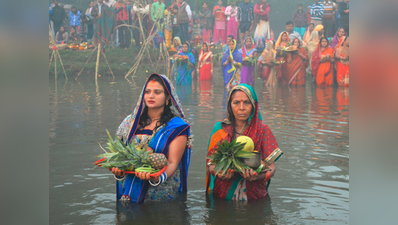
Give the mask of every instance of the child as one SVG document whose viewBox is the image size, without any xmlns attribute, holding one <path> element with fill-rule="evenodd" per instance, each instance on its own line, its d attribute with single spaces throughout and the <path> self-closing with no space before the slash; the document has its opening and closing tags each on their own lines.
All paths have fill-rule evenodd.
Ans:
<svg viewBox="0 0 398 225">
<path fill-rule="evenodd" d="M 195 17 L 193 26 L 192 31 L 192 40 L 193 46 L 197 46 L 198 45 L 201 43 L 201 30 L 199 22 L 199 19 L 196 18 Z"/>
</svg>

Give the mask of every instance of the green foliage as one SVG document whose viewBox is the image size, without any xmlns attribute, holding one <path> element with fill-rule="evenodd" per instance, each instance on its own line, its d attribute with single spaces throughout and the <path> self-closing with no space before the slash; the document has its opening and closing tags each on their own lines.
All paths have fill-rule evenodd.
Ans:
<svg viewBox="0 0 398 225">
<path fill-rule="evenodd" d="M 144 167 L 148 162 L 149 156 L 152 152 L 152 150 L 147 151 L 147 149 L 141 149 L 135 146 L 136 145 L 132 142 L 126 145 L 116 136 L 114 141 L 107 129 L 106 131 L 108 136 L 108 141 L 106 149 L 110 151 L 97 156 L 106 160 L 98 163 L 98 166 L 101 166 L 105 168 L 109 168 L 118 167 L 119 169 L 129 171 L 134 169 L 132 168 Z"/>
<path fill-rule="evenodd" d="M 243 172 L 247 169 L 251 168 L 247 166 L 242 162 L 241 162 L 240 158 L 250 158 L 256 155 L 252 152 L 245 151 L 243 150 L 245 143 L 237 143 L 236 140 L 229 142 L 225 140 L 217 145 L 216 151 L 211 155 L 207 157 L 215 167 L 214 170 L 217 175 L 220 171 L 223 176 L 229 169 L 239 172 Z"/>
</svg>

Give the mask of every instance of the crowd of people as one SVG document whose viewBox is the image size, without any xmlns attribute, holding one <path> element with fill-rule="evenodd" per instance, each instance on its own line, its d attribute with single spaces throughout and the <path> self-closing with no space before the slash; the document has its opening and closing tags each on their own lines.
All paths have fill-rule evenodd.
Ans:
<svg viewBox="0 0 398 225">
<path fill-rule="evenodd" d="M 67 16 L 65 10 L 54 0 L 54 7 L 50 9 L 50 15 L 57 42 L 93 40 L 94 44 L 101 42 L 112 47 L 117 45 L 123 48 L 130 48 L 132 38 L 137 49 L 146 37 L 155 34 L 151 43 L 155 49 L 164 43 L 173 53 L 173 58 L 172 62 L 175 79 L 179 85 L 189 85 L 192 81 L 192 76 L 197 75 L 200 80 L 211 80 L 213 73 L 213 55 L 211 46 L 223 46 L 222 68 L 225 87 L 230 88 L 240 83 L 244 83 L 253 86 L 255 81 L 256 70 L 258 79 L 262 79 L 264 83 L 279 83 L 293 85 L 305 85 L 306 73 L 311 73 L 318 86 L 331 86 L 335 81 L 339 85 L 348 86 L 349 70 L 349 0 L 314 0 L 314 4 L 309 6 L 306 13 L 303 9 L 303 5 L 299 4 L 291 20 L 286 22 L 285 30 L 276 39 L 270 25 L 270 19 L 271 5 L 265 0 L 259 0 L 254 6 L 250 0 L 244 0 L 238 4 L 237 0 L 231 0 L 227 6 L 223 0 L 217 0 L 212 10 L 209 3 L 203 3 L 202 7 L 195 12 L 193 2 L 181 0 L 156 0 L 152 3 L 148 3 L 141 0 L 131 2 L 127 0 L 103 0 L 91 1 L 86 11 L 82 13 L 73 6 Z M 69 33 L 63 23 L 67 18 L 69 22 Z M 199 54 L 195 49 L 197 45 L 203 45 Z M 254 68 L 257 63 L 258 69 Z M 111 29 L 117 27 L 116 31 Z"/>
</svg>

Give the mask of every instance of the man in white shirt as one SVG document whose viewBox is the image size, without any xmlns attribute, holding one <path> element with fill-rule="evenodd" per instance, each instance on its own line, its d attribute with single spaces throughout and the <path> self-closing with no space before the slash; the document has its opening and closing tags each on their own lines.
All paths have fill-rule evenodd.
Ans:
<svg viewBox="0 0 398 225">
<path fill-rule="evenodd" d="M 182 43 L 185 43 L 187 40 L 189 43 L 188 26 L 191 20 L 192 14 L 192 12 L 189 5 L 183 0 L 178 0 L 178 2 L 180 5 L 178 9 L 177 16 L 177 21 L 179 25 L 179 27 L 181 38 Z"/>
</svg>

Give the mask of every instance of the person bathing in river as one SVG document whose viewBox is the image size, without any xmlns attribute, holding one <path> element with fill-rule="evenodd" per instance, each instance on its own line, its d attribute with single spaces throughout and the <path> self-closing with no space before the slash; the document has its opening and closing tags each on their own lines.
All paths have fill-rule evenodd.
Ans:
<svg viewBox="0 0 398 225">
<path fill-rule="evenodd" d="M 180 85 L 191 85 L 192 83 L 192 73 L 195 68 L 195 59 L 193 54 L 192 54 L 189 42 L 188 41 L 182 45 L 182 51 L 181 51 L 175 55 L 175 63 L 179 63 L 173 67 L 177 68 L 178 75 L 177 78 L 177 84 Z"/>
<path fill-rule="evenodd" d="M 329 42 L 327 38 L 323 37 L 322 36 L 319 43 L 317 48 L 314 52 L 312 56 L 312 60 L 311 65 L 312 69 L 312 73 L 315 79 L 317 85 L 321 87 L 330 86 L 332 86 L 333 82 L 333 74 L 334 66 L 333 68 L 334 58 L 334 53 L 333 49 L 329 46 Z"/>
<path fill-rule="evenodd" d="M 221 198 L 228 200 L 255 200 L 266 196 L 271 177 L 275 176 L 276 168 L 275 161 L 282 153 L 278 146 L 277 142 L 269 127 L 262 122 L 262 116 L 259 109 L 259 102 L 256 94 L 253 88 L 246 84 L 241 84 L 231 89 L 228 96 L 228 102 L 227 106 L 228 118 L 216 123 L 210 136 L 207 156 L 213 155 L 217 148 L 217 144 L 225 140 L 230 142 L 242 135 L 250 137 L 254 143 L 254 149 L 262 154 L 262 164 L 265 164 L 265 159 L 271 155 L 272 160 L 268 161 L 270 170 L 265 173 L 258 174 L 252 169 L 248 170 L 246 169 L 244 173 L 240 173 L 229 170 L 223 176 L 221 173 L 215 174 L 215 168 L 210 159 L 207 159 L 206 176 L 206 193 L 210 196 Z"/>
<path fill-rule="evenodd" d="M 285 65 L 286 69 L 286 73 L 282 78 L 282 84 L 286 84 L 294 86 L 301 86 L 305 85 L 306 77 L 306 69 L 309 63 L 309 60 L 307 52 L 302 46 L 300 41 L 297 37 L 292 41 L 293 49 L 297 49 L 297 51 L 290 52 L 286 53 L 291 56 L 287 57 L 287 61 Z"/>
<path fill-rule="evenodd" d="M 343 86 L 348 87 L 349 85 L 349 37 L 344 36 L 342 37 L 341 37 L 339 42 L 337 46 L 335 48 L 335 53 L 337 78 L 337 82 L 339 86 Z"/>
<path fill-rule="evenodd" d="M 187 186 L 188 170 L 190 162 L 191 148 L 190 126 L 185 118 L 179 99 L 172 84 L 165 75 L 152 74 L 147 81 L 144 86 L 135 109 L 133 113 L 125 118 L 117 130 L 117 135 L 124 143 L 128 143 L 132 142 L 136 145 L 142 148 L 147 147 L 152 149 L 154 153 L 162 153 L 167 157 L 168 165 L 164 173 L 157 177 L 151 177 L 149 173 L 141 172 L 134 174 L 127 174 L 115 167 L 110 169 L 117 180 L 117 199 L 121 201 L 128 201 L 139 203 L 150 201 L 161 201 L 175 198 L 181 194 L 187 192 Z"/>
<path fill-rule="evenodd" d="M 237 44 L 237 43 L 234 39 L 230 41 L 228 51 L 225 52 L 222 59 L 222 65 L 221 63 L 223 73 L 224 83 L 224 87 L 228 90 L 237 85 L 240 83 L 240 77 L 242 65 L 242 54 L 238 51 Z"/>
<path fill-rule="evenodd" d="M 289 36 L 287 31 L 283 31 L 280 35 L 278 39 L 275 44 L 275 50 L 277 51 L 276 60 L 280 62 L 286 62 L 288 56 L 285 51 L 282 51 L 282 48 L 285 48 L 291 45 L 290 42 Z M 275 66 L 276 75 L 278 79 L 278 81 L 281 81 L 282 77 L 285 72 L 285 63 L 278 65 Z"/>
<path fill-rule="evenodd" d="M 255 75 L 255 61 L 257 58 L 257 51 L 255 47 L 254 46 L 254 40 L 251 38 L 245 38 L 244 43 L 243 47 L 238 51 L 242 54 L 242 59 L 241 82 L 249 85 L 253 87 L 254 87 Z"/>
<path fill-rule="evenodd" d="M 213 54 L 209 47 L 208 43 L 203 43 L 202 46 L 202 48 L 199 55 L 197 69 L 197 74 L 199 74 L 199 80 L 211 80 L 213 75 Z"/>
</svg>

